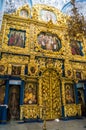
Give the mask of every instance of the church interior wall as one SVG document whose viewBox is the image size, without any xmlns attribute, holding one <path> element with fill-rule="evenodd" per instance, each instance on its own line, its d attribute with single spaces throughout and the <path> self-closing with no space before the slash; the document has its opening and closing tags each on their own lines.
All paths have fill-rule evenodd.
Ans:
<svg viewBox="0 0 86 130">
<path fill-rule="evenodd" d="M 86 84 L 85 86 L 86 75 L 85 71 L 86 71 L 85 39 L 81 36 L 75 39 L 74 39 L 71 44 L 67 35 L 67 27 L 66 22 L 67 18 L 61 13 L 55 9 L 50 7 L 37 5 L 33 9 L 32 14 L 28 5 L 18 9 L 15 13 L 11 14 L 5 14 L 3 20 L 2 25 L 2 29 L 0 33 L 0 86 L 2 93 L 1 92 L 0 104 L 1 110 L 4 112 L 0 112 L 1 116 L 1 122 L 5 121 L 12 119 L 16 120 L 21 119 L 21 120 L 26 119 L 35 119 L 38 117 L 42 119 L 44 118 L 44 112 L 46 109 L 46 118 L 47 120 L 59 118 L 68 118 L 72 117 L 82 116 L 82 111 L 86 106 L 86 101 L 84 93 L 86 93 Z M 77 84 L 82 81 L 84 85 L 84 92 L 81 88 L 79 90 L 83 97 L 84 103 L 84 108 L 82 108 L 82 104 L 79 102 L 78 95 L 78 91 Z M 49 14 L 46 19 L 45 13 Z M 84 116 L 86 113 L 84 110 Z M 38 14 L 42 13 L 41 16 Z"/>
</svg>

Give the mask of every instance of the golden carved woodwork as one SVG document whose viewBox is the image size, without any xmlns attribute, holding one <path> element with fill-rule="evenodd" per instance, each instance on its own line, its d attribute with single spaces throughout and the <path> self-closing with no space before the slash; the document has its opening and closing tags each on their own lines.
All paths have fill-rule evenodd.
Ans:
<svg viewBox="0 0 86 130">
<path fill-rule="evenodd" d="M 45 71 L 42 76 L 41 87 L 41 92 L 42 92 L 40 96 L 42 97 L 40 97 L 42 101 L 41 104 L 42 105 L 44 106 L 45 99 L 46 101 L 46 119 L 54 119 L 61 116 L 61 102 L 60 87 L 60 80 L 58 74 L 59 73 L 54 72 L 56 71 L 52 69 L 49 69 Z"/>
<path fill-rule="evenodd" d="M 37 93 L 38 99 L 38 104 L 34 105 L 24 105 L 20 106 L 20 119 L 27 118 L 36 118 L 38 114 L 39 118 L 43 118 L 43 113 L 44 103 L 46 100 L 46 119 L 55 119 L 62 116 L 61 109 L 63 105 L 64 107 L 65 116 L 73 116 L 80 115 L 81 115 L 81 107 L 80 105 L 72 104 L 66 104 L 65 97 L 65 83 L 69 83 L 74 84 L 74 82 L 78 83 L 79 79 L 79 78 L 76 77 L 76 71 L 81 72 L 81 78 L 82 80 L 86 80 L 86 47 L 85 45 L 86 39 L 79 35 L 73 40 L 78 40 L 82 42 L 82 50 L 84 54 L 83 56 L 79 55 L 72 55 L 71 50 L 70 44 L 70 40 L 67 35 L 67 24 L 66 24 L 68 17 L 62 14 L 60 11 L 48 6 L 42 5 L 35 5 L 31 12 L 28 6 L 29 5 L 25 5 L 12 14 L 5 14 L 3 18 L 2 24 L 2 28 L 0 32 L 0 51 L 1 53 L 0 66 L 5 68 L 0 72 L 0 75 L 11 75 L 12 73 L 12 66 L 21 66 L 21 71 L 20 75 L 18 75 L 20 78 L 26 82 L 35 82 L 35 80 L 38 84 L 38 89 Z M 44 50 L 38 43 L 38 36 L 41 32 L 50 33 L 50 34 L 58 36 L 58 37 L 61 41 L 61 47 L 59 51 L 52 52 L 54 51 L 52 50 Z M 25 35 L 24 39 L 25 41 L 25 45 L 24 47 L 20 46 L 12 46 L 8 45 L 9 37 L 11 29 L 17 30 L 19 34 L 21 30 Z M 57 19 L 55 24 L 51 19 L 47 22 L 42 20 L 40 16 L 40 11 L 42 10 L 49 11 L 55 14 L 55 15 Z M 25 70 L 26 64 L 28 67 L 28 72 L 29 73 L 25 74 Z M 64 76 L 66 77 L 62 77 L 63 71 L 64 68 Z M 24 15 L 23 13 L 25 13 L 25 17 Z M 29 16 L 31 15 L 32 17 Z"/>
<path fill-rule="evenodd" d="M 16 13 L 13 13 L 13 16 L 17 16 L 18 17 L 19 16 L 21 18 L 27 19 L 30 18 L 30 9 L 29 6 L 27 4 L 22 7 L 21 7 L 16 11 Z M 26 11 L 26 12 L 24 12 L 21 14 L 21 11 Z M 29 13 L 26 15 L 26 12 Z M 27 16 L 27 17 L 26 17 Z"/>
<path fill-rule="evenodd" d="M 5 63 L 1 62 L 0 65 L 0 74 L 4 75 L 5 74 L 7 73 L 7 64 L 4 62 Z"/>
<path fill-rule="evenodd" d="M 59 25 L 57 24 L 63 25 L 63 22 L 66 26 L 66 22 L 65 17 L 59 10 L 52 7 L 51 7 L 44 5 L 35 5 L 32 9 L 32 18 L 36 20 L 38 20 L 43 23 L 45 22 L 41 19 L 40 14 L 41 9 L 42 10 L 49 11 L 55 13 L 57 19 L 56 24 L 57 27 Z M 51 21 L 52 23 L 54 22 L 52 21 Z M 67 16 L 66 15 L 66 17 L 67 17 Z M 61 20 L 62 19 L 64 20 Z M 50 22 L 50 21 L 49 20 L 49 22 Z"/>
<path fill-rule="evenodd" d="M 62 82 L 62 104 L 64 106 L 66 105 L 66 85 L 70 86 L 71 88 L 72 86 L 69 85 L 73 85 L 73 83 L 74 81 L 71 80 L 70 78 L 69 79 L 68 78 L 61 78 L 61 82 Z M 75 92 L 74 92 L 74 98 L 75 98 Z M 74 87 L 74 86 L 73 87 Z"/>
<path fill-rule="evenodd" d="M 33 118 L 37 118 L 38 115 L 39 117 L 39 107 L 36 105 L 23 105 L 21 106 L 20 107 L 20 119 L 27 118 L 25 119 Z"/>
<path fill-rule="evenodd" d="M 81 105 L 79 104 L 80 105 L 73 104 L 69 104 L 71 105 L 65 105 L 64 109 L 65 107 L 65 117 L 69 116 L 68 117 L 74 116 L 78 116 L 76 115 L 81 116 Z"/>
<path fill-rule="evenodd" d="M 78 58 L 80 61 L 81 57 L 80 59 L 81 56 L 76 56 L 78 57 L 71 55 L 71 51 L 69 46 L 69 42 L 68 38 L 66 41 L 64 36 L 66 33 L 66 28 L 64 28 L 64 26 L 66 23 L 64 19 L 64 18 L 66 19 L 64 15 L 59 12 L 59 11 L 54 9 L 54 8 L 42 6 L 37 6 L 39 5 L 34 6 L 34 10 L 33 8 L 32 13 L 33 14 L 35 13 L 35 17 L 34 15 L 31 16 L 33 16 L 32 19 L 28 18 L 28 20 L 22 17 L 19 17 L 19 11 L 21 11 L 23 9 L 27 10 L 29 13 L 29 7 L 27 7 L 27 5 L 23 7 L 18 9 L 15 14 L 14 12 L 12 16 L 11 14 L 9 18 L 9 15 L 5 15 L 4 18 L 2 27 L 2 31 L 4 31 L 3 35 L 2 42 L 4 42 L 4 44 L 3 49 L 10 52 L 10 51 L 15 53 L 16 52 L 15 48 L 18 49 L 17 53 L 19 54 L 23 52 L 23 54 L 28 54 L 29 52 L 34 50 L 34 48 L 35 46 L 37 53 L 40 49 L 41 53 L 47 54 L 45 55 L 52 56 L 50 55 L 57 57 L 59 57 L 59 53 L 61 58 L 63 58 L 64 56 L 64 59 L 66 54 L 66 57 L 71 58 L 69 57 L 76 59 Z M 37 41 L 37 35 L 42 31 L 47 32 L 51 32 L 53 34 L 57 34 L 61 40 L 62 46 L 61 50 L 58 52 L 54 52 L 54 53 L 51 51 L 45 51 L 38 46 Z M 16 28 L 14 29 L 20 30 L 20 26 L 21 28 L 21 30 L 26 30 L 26 37 L 25 48 L 21 48 L 12 46 L 8 47 L 7 44 L 8 40 L 9 28 Z M 57 20 L 58 21 L 56 25 L 52 23 L 50 27 L 50 24 L 48 23 L 50 28 L 49 29 L 46 25 L 46 22 L 43 22 L 42 24 L 41 20 L 40 22 L 37 16 L 41 9 L 43 9 L 48 10 L 52 12 L 52 11 L 56 14 Z M 60 24 L 59 21 L 62 22 L 63 22 L 60 28 Z M 78 39 L 81 41 L 82 41 L 82 39 Z M 83 49 L 84 47 L 84 42 L 83 44 Z M 54 27 L 56 26 L 58 25 L 58 27 Z M 81 60 L 84 60 L 84 56 L 83 59 Z M 11 21 L 13 20 L 14 22 Z M 64 44 L 67 43 L 66 45 Z M 35 18 L 35 22 L 34 20 Z M 51 27 L 52 25 L 52 29 Z M 34 38 L 34 42 L 33 40 Z M 66 48 L 66 52 L 65 50 Z M 34 43 L 36 44 L 33 44 Z"/>
<path fill-rule="evenodd" d="M 39 105 L 23 105 L 23 107 L 21 107 L 21 118 L 25 117 L 28 118 L 36 118 L 37 116 L 37 115 L 41 118 L 43 119 L 44 118 L 43 116 L 43 112 L 45 104 L 45 99 L 46 101 L 46 119 L 54 119 L 58 117 L 61 117 L 61 98 L 60 85 L 60 81 L 59 76 L 57 72 L 54 72 L 56 71 L 52 69 L 48 69 L 46 70 L 45 70 L 41 78 L 39 80 L 38 78 L 38 83 L 39 83 L 37 95 L 38 97 L 38 102 L 37 104 Z M 33 117 L 30 114 L 30 111 L 34 111 L 33 115 L 32 113 Z M 30 82 L 34 80 L 30 78 L 30 81 L 27 82 Z M 37 110 L 34 108 L 37 107 Z M 23 112 L 23 117 L 22 115 Z M 34 107 L 31 107 L 32 106 Z"/>
<path fill-rule="evenodd" d="M 30 60 L 30 63 L 28 65 L 28 72 L 31 76 L 35 76 L 38 70 L 38 66 L 35 62 L 34 60 Z"/>
</svg>

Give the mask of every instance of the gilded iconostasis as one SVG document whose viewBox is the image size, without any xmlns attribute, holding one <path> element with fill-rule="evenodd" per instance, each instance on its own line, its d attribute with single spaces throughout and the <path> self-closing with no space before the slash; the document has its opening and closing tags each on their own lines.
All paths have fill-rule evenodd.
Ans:
<svg viewBox="0 0 86 130">
<path fill-rule="evenodd" d="M 0 76 L 1 80 L 0 84 L 0 94 L 1 92 L 0 102 L 1 106 L 5 107 L 6 105 L 8 106 L 7 115 L 6 119 L 10 120 L 29 119 L 33 119 L 38 117 L 44 120 L 44 111 L 46 110 L 46 120 L 61 118 L 81 116 L 83 112 L 85 116 L 86 112 L 82 109 L 83 106 L 78 96 L 79 96 L 81 92 L 82 101 L 84 102 L 84 108 L 86 107 L 85 103 L 86 99 L 85 97 L 86 89 L 85 83 L 86 77 L 86 50 L 85 43 L 86 39 L 79 33 L 76 38 L 74 37 L 70 40 L 67 30 L 67 24 L 66 24 L 68 17 L 63 14 L 58 10 L 56 8 L 44 5 L 34 5 L 31 12 L 29 5 L 24 5 L 17 10 L 11 14 L 5 14 L 3 19 L 1 32 L 0 33 Z M 79 89 L 76 85 L 83 81 L 83 85 L 81 85 Z"/>
</svg>

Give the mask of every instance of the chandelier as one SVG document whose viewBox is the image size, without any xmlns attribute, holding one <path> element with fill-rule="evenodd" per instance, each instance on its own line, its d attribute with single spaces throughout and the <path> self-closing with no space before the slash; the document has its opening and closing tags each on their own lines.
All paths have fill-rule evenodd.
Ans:
<svg viewBox="0 0 86 130">
<path fill-rule="evenodd" d="M 71 14 L 70 18 L 67 20 L 67 24 L 68 28 L 67 29 L 68 35 L 71 41 L 73 38 L 77 38 L 78 36 L 82 36 L 86 38 L 86 19 L 83 15 L 79 13 L 77 8 L 75 4 L 75 0 L 72 0 L 70 1 L 72 5 Z"/>
</svg>

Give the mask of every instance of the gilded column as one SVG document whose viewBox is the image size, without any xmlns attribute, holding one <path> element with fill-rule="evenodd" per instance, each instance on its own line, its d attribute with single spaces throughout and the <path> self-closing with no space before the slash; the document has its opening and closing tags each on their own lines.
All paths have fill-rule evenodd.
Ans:
<svg viewBox="0 0 86 130">
<path fill-rule="evenodd" d="M 42 118 L 42 106 L 43 108 L 42 101 L 42 79 L 40 77 L 39 82 L 39 87 L 38 91 L 39 89 L 38 94 L 38 98 L 39 106 L 40 118 Z"/>
</svg>

